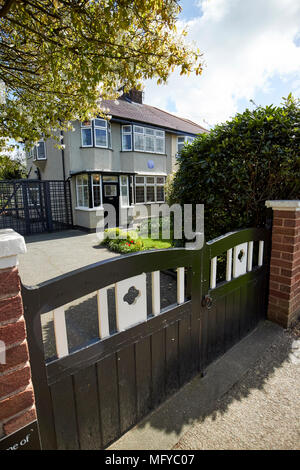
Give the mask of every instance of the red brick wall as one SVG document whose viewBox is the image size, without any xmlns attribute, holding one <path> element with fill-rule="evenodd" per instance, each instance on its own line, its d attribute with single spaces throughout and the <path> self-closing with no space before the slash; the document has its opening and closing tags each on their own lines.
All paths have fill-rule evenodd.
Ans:
<svg viewBox="0 0 300 470">
<path fill-rule="evenodd" d="M 31 380 L 31 376 L 28 351 L 26 339 L 26 329 L 23 314 L 23 309 L 22 300 L 20 292 L 20 282 L 17 268 L 0 269 L 0 341 L 5 342 L 6 352 L 6 357 L 5 364 L 0 364 L 0 438 L 17 430 L 36 419 L 33 390 Z"/>
<path fill-rule="evenodd" d="M 269 297 L 268 318 L 284 327 L 288 327 L 300 314 L 300 211 L 291 210 L 287 211 L 274 210 L 273 217 L 272 240 L 272 246 L 270 272 Z"/>
</svg>

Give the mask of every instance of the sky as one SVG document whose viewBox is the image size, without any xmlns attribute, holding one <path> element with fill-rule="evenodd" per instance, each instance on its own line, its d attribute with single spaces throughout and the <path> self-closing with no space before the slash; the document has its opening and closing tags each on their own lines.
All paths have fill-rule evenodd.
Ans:
<svg viewBox="0 0 300 470">
<path fill-rule="evenodd" d="M 188 30 L 187 40 L 197 45 L 203 54 L 204 70 L 200 77 L 194 74 L 184 78 L 175 71 L 169 78 L 167 84 L 158 86 L 155 80 L 145 81 L 145 103 L 160 108 L 209 128 L 232 117 L 238 112 L 243 112 L 247 107 L 251 109 L 255 106 L 249 101 L 254 100 L 256 105 L 280 105 L 283 98 L 292 92 L 295 97 L 300 97 L 300 0 L 180 0 L 182 11 L 179 18 L 179 26 Z"/>
</svg>

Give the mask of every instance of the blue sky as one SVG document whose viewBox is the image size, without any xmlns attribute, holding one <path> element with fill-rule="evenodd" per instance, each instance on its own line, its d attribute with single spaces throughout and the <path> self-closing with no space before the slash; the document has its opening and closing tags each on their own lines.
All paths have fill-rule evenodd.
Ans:
<svg viewBox="0 0 300 470">
<path fill-rule="evenodd" d="M 145 82 L 145 102 L 207 126 L 222 122 L 239 112 L 243 112 L 246 107 L 252 108 L 251 99 L 258 105 L 266 105 L 271 104 L 280 105 L 282 98 L 292 92 L 296 97 L 300 97 L 300 0 L 181 0 L 182 11 L 179 18 L 179 26 L 188 30 L 187 40 L 197 45 L 203 53 L 205 67 L 201 77 L 181 77 L 175 71 L 170 77 L 167 85 L 157 86 L 154 80 Z"/>
</svg>

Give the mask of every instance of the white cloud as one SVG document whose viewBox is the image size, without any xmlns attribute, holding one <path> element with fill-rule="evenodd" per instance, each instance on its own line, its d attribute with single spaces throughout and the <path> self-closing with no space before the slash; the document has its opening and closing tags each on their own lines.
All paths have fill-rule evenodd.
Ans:
<svg viewBox="0 0 300 470">
<path fill-rule="evenodd" d="M 286 82 L 287 91 L 299 92 L 300 68 L 300 46 L 299 42 L 300 26 L 300 2 L 296 0 L 203 0 L 199 2 L 202 14 L 190 21 L 183 24 L 189 31 L 188 39 L 194 41 L 203 53 L 206 66 L 201 76 L 180 77 L 176 72 L 170 76 L 167 85 L 158 87 L 155 81 L 147 81 L 145 91 L 146 103 L 166 109 L 168 103 L 176 103 L 176 114 L 193 120 L 200 123 L 206 121 L 212 124 L 226 120 L 238 111 L 238 102 L 242 99 L 247 100 L 254 99 L 258 92 L 269 93 L 271 104 L 274 81 Z"/>
</svg>

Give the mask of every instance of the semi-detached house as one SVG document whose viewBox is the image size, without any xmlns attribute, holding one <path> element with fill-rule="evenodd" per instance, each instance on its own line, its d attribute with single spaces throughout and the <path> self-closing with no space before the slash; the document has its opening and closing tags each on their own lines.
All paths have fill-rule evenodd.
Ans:
<svg viewBox="0 0 300 470">
<path fill-rule="evenodd" d="M 204 128 L 186 119 L 180 118 L 157 108 L 143 104 L 142 92 L 133 90 L 115 102 L 107 101 L 103 104 L 110 109 L 109 113 L 112 117 L 110 121 L 99 118 L 84 122 L 73 122 L 75 131 L 65 132 L 63 136 L 64 150 L 56 149 L 54 140 L 41 141 L 27 156 L 28 178 L 38 178 L 44 180 L 65 180 L 70 178 L 74 225 L 94 230 L 97 223 L 97 212 L 107 203 L 114 205 L 117 213 L 136 204 L 146 204 L 161 203 L 165 201 L 164 187 L 167 175 L 174 171 L 177 159 L 185 142 L 191 142 L 198 134 L 208 132 Z"/>
</svg>

